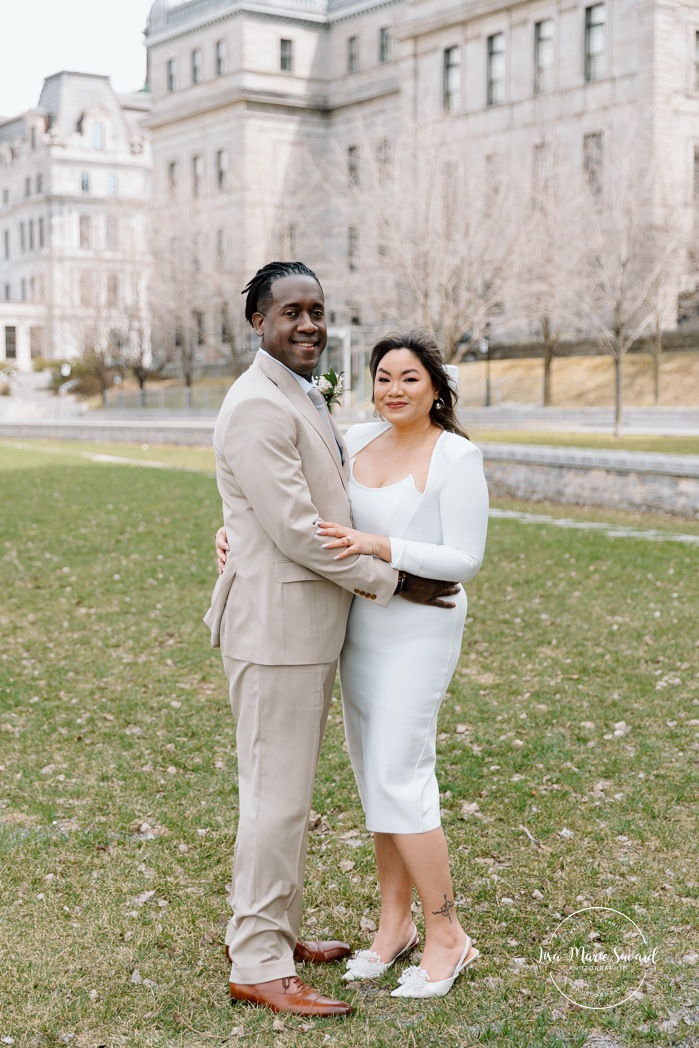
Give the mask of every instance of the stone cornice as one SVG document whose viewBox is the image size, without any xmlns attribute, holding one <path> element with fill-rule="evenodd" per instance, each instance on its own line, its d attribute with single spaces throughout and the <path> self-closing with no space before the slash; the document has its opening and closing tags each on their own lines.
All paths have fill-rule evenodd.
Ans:
<svg viewBox="0 0 699 1048">
<path fill-rule="evenodd" d="M 234 9 L 219 11 L 213 11 L 196 20 L 178 27 L 171 27 L 157 33 L 145 35 L 146 46 L 149 50 L 174 40 L 190 36 L 204 28 L 246 15 L 266 21 L 280 22 L 305 26 L 313 25 L 324 30 L 328 28 L 327 15 L 310 12 L 306 15 L 278 10 L 263 10 L 251 4 L 242 4 Z M 388 2 L 397 2 L 397 0 L 388 0 Z"/>
<path fill-rule="evenodd" d="M 325 30 L 343 22 L 354 20 L 368 13 L 405 4 L 407 0 L 348 0 L 343 9 L 327 12 L 309 11 L 305 13 L 272 8 L 268 9 L 261 8 L 252 3 L 243 3 L 233 9 L 221 10 L 214 9 L 178 26 L 173 25 L 152 33 L 145 32 L 146 45 L 149 49 L 157 47 L 164 43 L 191 35 L 208 26 L 223 22 L 242 15 L 247 15 L 264 20 L 307 26 L 311 24 Z"/>
<path fill-rule="evenodd" d="M 399 5 L 404 6 L 407 0 L 352 0 L 346 5 L 348 10 L 332 12 L 328 15 L 328 23 L 331 27 L 345 22 L 354 20 L 365 14 Z"/>
<path fill-rule="evenodd" d="M 185 107 L 180 99 L 178 105 L 158 107 L 158 111 L 150 114 L 144 125 L 151 130 L 171 124 L 178 124 L 184 119 L 191 119 L 208 112 L 215 108 L 239 104 L 253 104 L 296 111 L 300 110 L 325 114 L 330 111 L 328 96 L 316 94 L 295 97 L 286 93 L 246 87 L 237 84 L 218 92 L 214 101 L 209 93 L 188 100 L 190 104 Z"/>
</svg>

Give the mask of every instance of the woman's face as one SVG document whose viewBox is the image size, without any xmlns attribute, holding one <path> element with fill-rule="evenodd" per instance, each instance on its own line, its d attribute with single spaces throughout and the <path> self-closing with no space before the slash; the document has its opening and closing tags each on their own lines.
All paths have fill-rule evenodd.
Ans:
<svg viewBox="0 0 699 1048">
<path fill-rule="evenodd" d="M 388 351 L 379 362 L 374 381 L 374 399 L 377 410 L 389 422 L 398 426 L 427 420 L 437 394 L 428 372 L 416 356 L 407 347 Z"/>
</svg>

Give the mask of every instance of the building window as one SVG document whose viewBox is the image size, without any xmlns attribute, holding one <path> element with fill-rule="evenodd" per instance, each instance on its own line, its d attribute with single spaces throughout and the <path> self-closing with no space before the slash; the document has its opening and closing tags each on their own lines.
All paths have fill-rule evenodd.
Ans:
<svg viewBox="0 0 699 1048">
<path fill-rule="evenodd" d="M 30 147 L 32 151 L 36 150 L 37 144 L 37 136 L 36 127 L 32 126 L 30 130 Z"/>
<path fill-rule="evenodd" d="M 693 200 L 695 208 L 699 207 L 699 146 L 694 146 L 693 165 Z"/>
<path fill-rule="evenodd" d="M 222 343 L 231 343 L 231 334 L 227 307 L 224 305 L 220 307 L 219 318 L 219 336 Z"/>
<path fill-rule="evenodd" d="M 227 188 L 228 180 L 228 156 L 226 150 L 218 150 L 216 154 L 216 172 L 217 186 L 219 190 L 223 190 Z"/>
<path fill-rule="evenodd" d="M 359 151 L 357 146 L 349 146 L 347 152 L 347 160 L 348 182 L 350 186 L 359 186 Z"/>
<path fill-rule="evenodd" d="M 461 88 L 461 78 L 460 49 L 455 46 L 444 49 L 443 54 L 443 106 L 445 111 L 450 112 L 457 111 L 459 107 Z"/>
<path fill-rule="evenodd" d="M 350 271 L 356 271 L 358 262 L 358 249 L 359 241 L 358 230 L 354 227 L 348 227 L 347 249 L 348 267 Z"/>
<path fill-rule="evenodd" d="M 90 193 L 90 177 L 88 172 L 81 172 L 81 191 L 84 193 Z"/>
<path fill-rule="evenodd" d="M 198 84 L 202 82 L 202 54 L 201 50 L 197 48 L 191 52 L 191 83 L 194 85 Z"/>
<path fill-rule="evenodd" d="M 195 198 L 199 196 L 201 188 L 201 184 L 203 175 L 203 160 L 201 155 L 194 155 L 192 158 L 192 193 Z"/>
<path fill-rule="evenodd" d="M 196 335 L 197 345 L 200 346 L 204 345 L 206 340 L 205 321 L 204 313 L 200 311 L 195 311 L 194 316 L 196 327 Z"/>
<path fill-rule="evenodd" d="M 347 38 L 347 72 L 352 73 L 357 72 L 359 68 L 359 37 L 355 35 Z"/>
<path fill-rule="evenodd" d="M 533 193 L 533 203 L 535 208 L 540 209 L 542 205 L 546 181 L 546 146 L 542 143 L 537 143 L 533 149 L 532 187 Z"/>
<path fill-rule="evenodd" d="M 535 41 L 534 58 L 535 62 L 534 93 L 539 94 L 551 90 L 553 86 L 553 53 L 554 43 L 553 20 L 547 19 L 535 24 Z"/>
<path fill-rule="evenodd" d="M 45 221 L 43 216 L 38 217 L 38 234 L 39 248 L 44 248 L 45 244 Z"/>
<path fill-rule="evenodd" d="M 487 95 L 487 105 L 494 105 L 502 103 L 505 98 L 505 33 L 497 33 L 488 37 Z"/>
<path fill-rule="evenodd" d="M 27 283 L 25 278 L 22 278 L 20 282 L 20 300 L 24 303 L 27 299 Z"/>
<path fill-rule="evenodd" d="M 105 148 L 105 124 L 101 121 L 94 121 L 92 125 L 92 146 L 95 151 L 103 151 Z"/>
<path fill-rule="evenodd" d="M 390 58 L 390 42 L 389 27 L 381 27 L 379 30 L 379 62 L 383 64 L 388 62 Z"/>
<path fill-rule="evenodd" d="M 380 184 L 384 185 L 390 175 L 392 160 L 392 150 L 390 138 L 384 136 L 378 140 L 376 148 L 376 158 L 378 178 Z"/>
<path fill-rule="evenodd" d="M 29 330 L 30 338 L 30 355 L 32 360 L 40 358 L 44 355 L 44 331 L 43 327 L 37 326 L 31 326 Z M 40 295 L 40 300 L 43 301 L 43 296 Z"/>
<path fill-rule="evenodd" d="M 11 295 L 11 285 L 7 282 L 4 286 L 4 296 L 6 301 L 10 301 Z"/>
<path fill-rule="evenodd" d="M 15 326 L 8 326 L 5 327 L 5 359 L 16 359 L 17 351 L 17 330 Z"/>
<path fill-rule="evenodd" d="M 178 165 L 177 161 L 172 161 L 168 163 L 167 175 L 168 183 L 168 188 L 171 194 L 174 194 L 177 188 L 178 180 Z"/>
<path fill-rule="evenodd" d="M 177 60 L 173 58 L 167 61 L 166 70 L 166 76 L 167 92 L 173 92 L 177 90 Z"/>
<path fill-rule="evenodd" d="M 586 8 L 585 15 L 585 81 L 594 81 L 602 78 L 605 74 L 606 42 L 606 4 L 598 3 Z"/>
<path fill-rule="evenodd" d="M 293 71 L 293 41 L 290 39 L 280 39 L 280 71 L 291 72 Z"/>
<path fill-rule="evenodd" d="M 35 224 L 33 219 L 28 222 L 28 238 L 29 250 L 33 252 L 35 245 Z"/>
<path fill-rule="evenodd" d="M 26 176 L 24 186 L 24 196 L 28 198 L 31 194 L 31 178 Z"/>
<path fill-rule="evenodd" d="M 224 268 L 226 263 L 226 255 L 225 232 L 223 228 L 219 228 L 217 231 L 216 240 L 216 260 L 219 267 Z"/>
<path fill-rule="evenodd" d="M 215 64 L 216 76 L 221 76 L 225 74 L 226 54 L 225 40 L 217 40 L 215 47 Z"/>
<path fill-rule="evenodd" d="M 584 136 L 583 147 L 583 165 L 585 177 L 591 194 L 596 198 L 601 198 L 603 183 L 603 137 L 601 133 L 592 133 Z"/>
<path fill-rule="evenodd" d="M 93 286 L 92 275 L 88 272 L 81 272 L 79 275 L 79 295 L 80 305 L 85 306 L 90 306 L 93 302 Z"/>
<path fill-rule="evenodd" d="M 8 230 L 5 230 L 3 234 L 4 252 L 4 258 L 9 260 L 10 256 L 10 234 Z"/>
<path fill-rule="evenodd" d="M 82 249 L 89 249 L 91 246 L 91 218 L 87 215 L 79 215 L 79 247 Z"/>
<path fill-rule="evenodd" d="M 107 307 L 113 310 L 118 308 L 119 302 L 119 278 L 117 274 L 109 273 L 107 279 Z"/>
<path fill-rule="evenodd" d="M 116 173 L 112 172 L 107 172 L 106 189 L 108 196 L 116 196 L 118 191 L 118 177 Z"/>
<path fill-rule="evenodd" d="M 8 206 L 9 202 L 9 188 L 3 188 L 2 193 L 2 200 L 3 206 Z"/>
<path fill-rule="evenodd" d="M 119 233 L 119 220 L 117 216 L 113 215 L 109 215 L 106 219 L 105 232 L 105 245 L 107 250 L 112 251 L 118 251 L 120 238 Z"/>
<path fill-rule="evenodd" d="M 282 259 L 294 259 L 296 255 L 297 228 L 295 224 L 287 224 L 282 231 L 281 244 Z"/>
<path fill-rule="evenodd" d="M 36 177 L 36 193 L 39 194 L 43 193 L 43 173 L 38 173 Z"/>
<path fill-rule="evenodd" d="M 26 250 L 26 236 L 25 223 L 21 221 L 19 225 L 20 243 L 20 250 L 23 254 Z"/>
</svg>

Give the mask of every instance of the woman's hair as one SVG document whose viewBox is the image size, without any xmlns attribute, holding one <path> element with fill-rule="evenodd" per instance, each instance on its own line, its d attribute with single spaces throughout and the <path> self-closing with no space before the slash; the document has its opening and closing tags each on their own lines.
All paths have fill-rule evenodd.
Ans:
<svg viewBox="0 0 699 1048">
<path fill-rule="evenodd" d="M 427 372 L 437 393 L 437 397 L 430 411 L 430 419 L 434 424 L 447 431 L 452 432 L 467 438 L 467 433 L 460 424 L 456 415 L 457 396 L 450 385 L 444 362 L 436 342 L 425 330 L 414 329 L 405 333 L 391 333 L 380 339 L 373 347 L 370 360 L 370 373 L 374 384 L 379 363 L 388 352 L 405 348 L 415 355 Z M 374 399 L 372 391 L 372 403 Z"/>
<path fill-rule="evenodd" d="M 245 306 L 245 317 L 251 325 L 254 313 L 259 312 L 263 313 L 269 306 L 272 299 L 271 285 L 277 280 L 290 275 L 300 275 L 312 277 L 321 288 L 317 275 L 307 266 L 301 262 L 296 261 L 286 262 L 276 261 L 267 264 L 259 270 L 246 286 L 241 293 L 247 295 Z"/>
</svg>

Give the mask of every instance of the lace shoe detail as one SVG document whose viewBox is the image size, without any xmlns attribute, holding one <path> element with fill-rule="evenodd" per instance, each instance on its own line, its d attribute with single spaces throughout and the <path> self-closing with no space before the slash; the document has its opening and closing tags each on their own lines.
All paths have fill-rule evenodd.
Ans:
<svg viewBox="0 0 699 1048">
<path fill-rule="evenodd" d="M 359 951 L 355 956 L 347 960 L 346 964 L 347 972 L 343 977 L 346 981 L 377 978 L 390 968 L 392 962 L 386 963 L 382 962 L 380 955 L 373 951 Z"/>
<path fill-rule="evenodd" d="M 409 989 L 420 989 L 426 985 L 430 980 L 429 973 L 424 969 L 418 966 L 411 966 L 404 970 L 397 982 Z"/>
<path fill-rule="evenodd" d="M 413 923 L 411 937 L 405 946 L 388 962 L 382 962 L 380 955 L 374 951 L 365 950 L 360 951 L 346 962 L 347 971 L 342 976 L 344 981 L 368 980 L 380 978 L 398 959 L 411 952 L 418 945 L 419 937 L 416 927 Z"/>
</svg>

